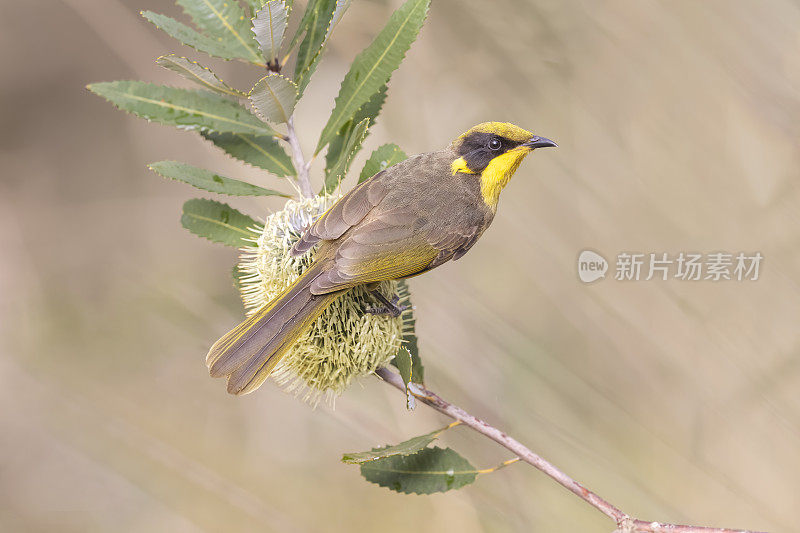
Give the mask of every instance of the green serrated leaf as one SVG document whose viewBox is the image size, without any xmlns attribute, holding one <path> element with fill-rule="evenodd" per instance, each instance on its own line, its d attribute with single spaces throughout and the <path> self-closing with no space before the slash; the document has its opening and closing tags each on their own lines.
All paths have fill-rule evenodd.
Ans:
<svg viewBox="0 0 800 533">
<path fill-rule="evenodd" d="M 267 136 L 258 136 L 236 133 L 205 133 L 200 134 L 206 139 L 212 142 L 231 156 L 251 165 L 267 170 L 278 176 L 296 175 L 295 171 L 290 158 L 274 138 Z"/>
<path fill-rule="evenodd" d="M 315 10 L 318 9 L 317 5 L 320 0 L 309 0 L 300 22 L 290 43 L 288 49 L 291 50 L 296 46 L 305 32 L 307 32 L 311 21 L 315 14 Z"/>
<path fill-rule="evenodd" d="M 341 156 L 346 144 L 350 137 L 356 125 L 365 119 L 370 119 L 370 126 L 374 126 L 377 117 L 385 101 L 387 88 L 385 85 L 363 106 L 357 112 L 353 119 L 344 124 L 340 130 L 338 135 L 330 142 L 326 155 L 326 163 L 325 172 L 327 176 Z M 360 151 L 361 144 L 357 147 Z M 355 153 L 350 156 L 355 156 Z"/>
<path fill-rule="evenodd" d="M 251 12 L 253 17 L 269 0 L 246 0 L 248 5 L 250 8 L 250 14 Z M 292 9 L 293 5 L 293 0 L 284 0 L 284 5 L 288 13 L 290 13 Z"/>
<path fill-rule="evenodd" d="M 218 242 L 228 246 L 239 247 L 251 244 L 255 234 L 247 229 L 256 226 L 256 221 L 226 204 L 206 199 L 193 199 L 184 203 L 181 224 L 191 232 L 214 242 Z"/>
<path fill-rule="evenodd" d="M 269 0 L 264 5 L 256 14 L 252 21 L 253 26 L 252 30 L 263 54 L 268 63 L 275 63 L 279 58 L 279 54 L 288 20 L 288 11 L 282 0 Z"/>
<path fill-rule="evenodd" d="M 300 35 L 305 31 L 305 35 L 298 48 L 295 66 L 294 79 L 298 86 L 298 94 L 302 95 L 316 67 L 317 62 L 321 55 L 337 5 L 337 0 L 310 0 L 294 39 L 290 48 L 293 47 Z"/>
<path fill-rule="evenodd" d="M 409 387 L 409 383 L 412 381 L 413 375 L 413 364 L 411 355 L 407 348 L 401 346 L 398 350 L 393 360 L 395 366 L 398 368 L 399 374 L 404 384 L 406 396 L 406 405 L 408 410 L 413 410 L 415 407 L 415 399 Z"/>
<path fill-rule="evenodd" d="M 290 47 L 291 50 L 304 30 L 306 35 L 298 51 L 295 67 L 295 80 L 298 86 L 298 95 L 301 97 L 313 74 L 335 27 L 341 19 L 344 13 L 349 6 L 351 0 L 312 0 L 306 12 Z"/>
<path fill-rule="evenodd" d="M 273 136 L 277 133 L 242 106 L 222 96 L 204 91 L 181 89 L 137 81 L 117 81 L 88 85 L 88 89 L 109 101 L 121 109 L 146 119 L 168 125 L 172 125 L 191 130 L 242 133 Z"/>
<path fill-rule="evenodd" d="M 149 168 L 163 177 L 184 182 L 197 188 L 216 193 L 234 196 L 275 196 L 290 197 L 283 193 L 222 176 L 208 170 L 192 166 L 188 164 L 175 161 L 162 161 L 150 164 Z"/>
<path fill-rule="evenodd" d="M 358 183 L 365 181 L 379 172 L 396 164 L 406 159 L 407 155 L 395 144 L 390 143 L 381 146 L 373 152 L 365 164 L 361 172 Z"/>
<path fill-rule="evenodd" d="M 187 58 L 171 54 L 157 58 L 156 63 L 165 68 L 176 72 L 185 78 L 190 80 L 208 89 L 221 94 L 238 98 L 246 96 L 244 93 L 232 88 L 220 79 L 209 69 Z"/>
<path fill-rule="evenodd" d="M 407 390 L 412 378 L 412 366 L 411 353 L 404 347 L 400 347 L 394 359 L 395 363 L 400 375 Z"/>
<path fill-rule="evenodd" d="M 418 348 L 418 340 L 417 335 L 405 333 L 403 339 L 404 345 L 411 355 L 412 361 L 412 382 L 420 385 L 424 384 L 424 367 L 420 358 Z"/>
<path fill-rule="evenodd" d="M 331 115 L 320 137 L 315 153 L 319 153 L 324 146 L 329 143 L 340 129 L 382 86 L 387 84 L 394 70 L 398 68 L 407 51 L 417 36 L 427 15 L 430 0 L 407 0 L 400 8 L 393 13 L 387 24 L 370 45 L 356 57 L 342 84 Z"/>
<path fill-rule="evenodd" d="M 331 34 L 340 21 L 351 2 L 351 0 L 337 0 L 335 8 L 329 25 L 326 31 L 325 40 L 326 41 L 329 39 Z"/>
<path fill-rule="evenodd" d="M 255 111 L 263 120 L 271 122 L 286 123 L 292 115 L 297 99 L 297 87 L 291 80 L 275 73 L 271 73 L 256 83 L 249 95 L 250 100 Z"/>
<path fill-rule="evenodd" d="M 218 40 L 236 57 L 263 66 L 264 61 L 259 51 L 251 29 L 251 22 L 238 2 L 234 0 L 177 0 L 176 3 L 181 6 L 186 14 L 190 16 L 197 27 Z"/>
<path fill-rule="evenodd" d="M 361 474 L 368 481 L 401 493 L 428 494 L 458 489 L 475 481 L 478 471 L 465 459 L 451 448 L 425 448 L 412 455 L 396 455 L 371 461 L 361 465 Z"/>
<path fill-rule="evenodd" d="M 414 437 L 398 444 L 374 449 L 366 452 L 345 453 L 342 458 L 342 462 L 353 464 L 362 464 L 371 461 L 395 455 L 409 455 L 417 452 L 425 448 L 442 434 L 446 430 L 453 426 L 452 424 L 426 434 Z"/>
<path fill-rule="evenodd" d="M 350 134 L 346 142 L 339 158 L 326 177 L 325 182 L 321 193 L 332 191 L 336 189 L 347 172 L 354 156 L 360 148 L 361 144 L 366 136 L 369 125 L 369 119 L 364 119 L 356 125 Z"/>
<path fill-rule="evenodd" d="M 238 57 L 236 53 L 228 49 L 223 42 L 200 33 L 188 26 L 170 17 L 150 11 L 142 11 L 142 16 L 164 32 L 181 42 L 199 51 L 212 56 L 230 60 Z"/>
<path fill-rule="evenodd" d="M 411 381 L 418 384 L 424 384 L 424 367 L 419 354 L 418 343 L 418 339 L 415 333 L 415 319 L 407 281 L 405 280 L 399 280 L 397 292 L 399 297 L 398 305 L 408 307 L 401 313 L 403 337 L 403 346 L 411 353 L 412 369 Z"/>
</svg>

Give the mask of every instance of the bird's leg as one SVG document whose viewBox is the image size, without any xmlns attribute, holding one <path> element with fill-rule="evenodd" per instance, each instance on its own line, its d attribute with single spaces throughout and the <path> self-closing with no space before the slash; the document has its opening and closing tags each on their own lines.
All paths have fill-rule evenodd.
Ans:
<svg viewBox="0 0 800 533">
<path fill-rule="evenodd" d="M 399 296 L 395 294 L 390 301 L 379 290 L 374 289 L 369 292 L 383 305 L 366 309 L 366 313 L 377 315 L 388 315 L 393 317 L 397 317 L 401 315 L 403 311 L 407 310 L 410 306 L 406 305 L 399 305 Z"/>
</svg>

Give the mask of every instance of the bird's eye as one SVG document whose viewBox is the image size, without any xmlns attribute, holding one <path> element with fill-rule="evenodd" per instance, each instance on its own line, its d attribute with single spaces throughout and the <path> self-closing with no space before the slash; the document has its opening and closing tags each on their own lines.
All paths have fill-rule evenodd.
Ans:
<svg viewBox="0 0 800 533">
<path fill-rule="evenodd" d="M 490 149 L 495 151 L 500 149 L 502 146 L 502 144 L 500 140 L 496 138 L 493 138 L 489 141 L 488 146 Z"/>
</svg>

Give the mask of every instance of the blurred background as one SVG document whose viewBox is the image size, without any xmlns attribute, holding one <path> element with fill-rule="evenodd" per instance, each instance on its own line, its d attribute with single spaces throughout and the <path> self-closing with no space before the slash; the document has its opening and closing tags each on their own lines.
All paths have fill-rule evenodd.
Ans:
<svg viewBox="0 0 800 533">
<path fill-rule="evenodd" d="M 557 141 L 561 147 L 530 156 L 506 191 L 493 226 L 466 258 L 411 281 L 428 386 L 506 431 L 630 514 L 646 520 L 795 532 L 800 475 L 800 215 L 800 6 L 796 1 L 435 1 L 420 38 L 391 82 L 388 102 L 354 168 L 379 144 L 396 141 L 409 154 L 441 148 L 462 131 L 483 120 L 509 120 Z M 229 278 L 236 252 L 197 238 L 179 226 L 181 204 L 197 193 L 181 183 L 165 182 L 145 168 L 148 162 L 174 158 L 272 188 L 292 189 L 272 176 L 236 163 L 196 136 L 125 115 L 83 88 L 89 82 L 136 78 L 186 87 L 185 81 L 153 64 L 160 54 L 176 52 L 210 64 L 223 78 L 246 90 L 260 74 L 246 65 L 211 60 L 171 40 L 138 16 L 143 8 L 181 17 L 168 0 L 1 0 L 0 7 L 0 404 L 0 529 L 7 531 L 411 531 L 612 531 L 613 523 L 529 466 L 518 464 L 485 477 L 463 490 L 432 496 L 402 496 L 363 481 L 357 468 L 339 463 L 341 453 L 399 441 L 443 425 L 445 419 L 423 405 L 408 413 L 398 392 L 370 377 L 348 390 L 335 404 L 314 409 L 269 384 L 247 398 L 228 397 L 222 381 L 209 379 L 203 360 L 208 346 L 242 317 L 241 304 Z M 765 258 L 756 282 L 618 281 L 579 282 L 575 259 L 587 247 L 613 261 L 618 252 L 760 251 Z M 312 150 L 350 61 L 374 36 L 400 1 L 353 0 L 297 112 L 298 129 L 306 151 Z M 509 458 L 507 451 L 461 427 L 442 438 L 482 469 Z M 257 217 L 280 207 L 279 200 L 232 199 L 231 204 Z"/>
</svg>

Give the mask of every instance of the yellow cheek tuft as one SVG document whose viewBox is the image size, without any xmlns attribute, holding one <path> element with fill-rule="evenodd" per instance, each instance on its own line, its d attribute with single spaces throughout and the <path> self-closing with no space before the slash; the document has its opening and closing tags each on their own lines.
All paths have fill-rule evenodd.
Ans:
<svg viewBox="0 0 800 533">
<path fill-rule="evenodd" d="M 481 191 L 484 201 L 492 210 L 496 210 L 501 190 L 507 185 L 510 179 L 521 163 L 524 157 L 531 151 L 525 148 L 519 147 L 507 152 L 492 159 L 487 167 L 481 174 Z"/>
<path fill-rule="evenodd" d="M 451 171 L 453 175 L 459 172 L 470 174 L 475 174 L 475 172 L 471 170 L 468 166 L 466 160 L 462 157 L 457 158 L 451 165 Z"/>
</svg>

